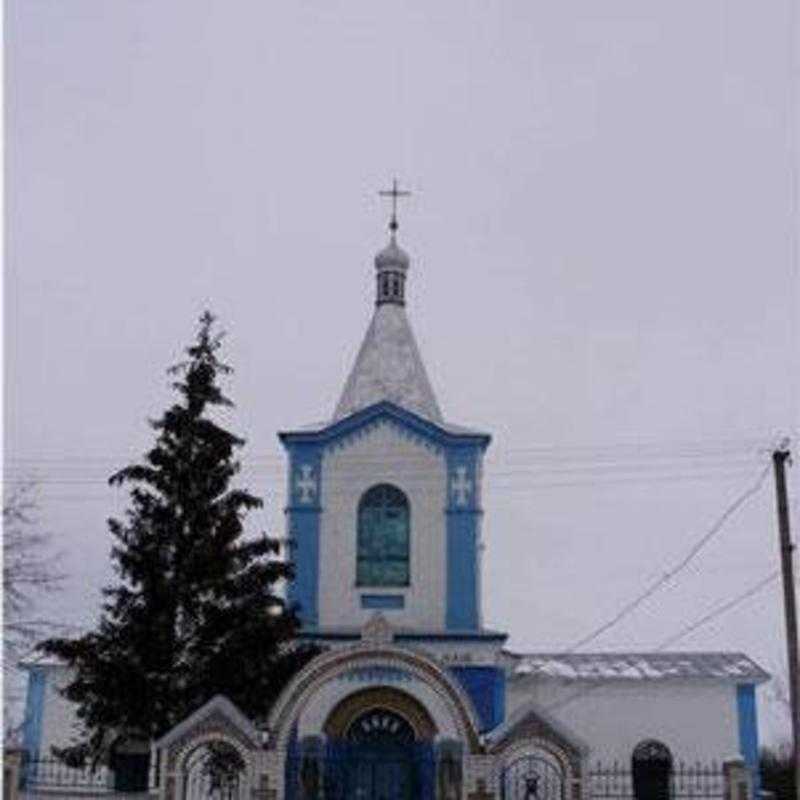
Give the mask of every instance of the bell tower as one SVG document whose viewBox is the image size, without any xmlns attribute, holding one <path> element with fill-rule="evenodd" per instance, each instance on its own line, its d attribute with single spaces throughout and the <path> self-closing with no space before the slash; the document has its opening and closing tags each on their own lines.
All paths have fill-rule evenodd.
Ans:
<svg viewBox="0 0 800 800">
<path fill-rule="evenodd" d="M 355 637 L 378 611 L 394 630 L 402 630 L 415 637 L 482 637 L 480 582 L 482 459 L 491 438 L 486 433 L 449 423 L 443 417 L 408 319 L 406 289 L 412 259 L 398 244 L 397 201 L 410 193 L 399 189 L 396 180 L 391 189 L 380 193 L 392 201 L 388 244 L 375 255 L 376 295 L 372 318 L 330 422 L 280 434 L 290 459 L 287 515 L 288 535 L 293 544 L 296 579 L 290 586 L 290 599 L 297 604 L 305 631 L 323 639 Z"/>
</svg>

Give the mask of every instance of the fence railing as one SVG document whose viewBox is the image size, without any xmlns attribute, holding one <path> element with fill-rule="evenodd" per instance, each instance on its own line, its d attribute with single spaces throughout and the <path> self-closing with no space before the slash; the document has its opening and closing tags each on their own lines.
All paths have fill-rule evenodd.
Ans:
<svg viewBox="0 0 800 800">
<path fill-rule="evenodd" d="M 36 758 L 24 757 L 20 773 L 20 788 L 29 793 L 34 791 L 43 793 L 52 790 L 66 790 L 75 794 L 93 794 L 118 792 L 115 771 L 99 764 L 94 770 L 88 765 L 81 767 L 73 767 L 54 757 L 42 757 Z M 158 788 L 158 765 L 154 757 L 150 763 L 148 785 L 151 791 Z"/>
<path fill-rule="evenodd" d="M 671 800 L 715 800 L 725 796 L 725 776 L 721 765 L 715 762 L 705 765 L 700 763 L 688 764 L 680 762 L 669 773 L 663 794 Z M 596 800 L 631 800 L 635 797 L 633 773 L 622 765 L 616 763 L 606 766 L 597 764 L 589 770 L 588 778 L 587 796 Z"/>
<path fill-rule="evenodd" d="M 113 790 L 114 780 L 114 773 L 105 766 L 99 766 L 93 771 L 89 766 L 79 767 L 72 767 L 57 758 L 30 758 L 24 760 L 21 773 L 21 786 L 26 789 L 41 789 L 46 787 L 83 789 L 92 791 L 105 790 L 109 791 Z"/>
<path fill-rule="evenodd" d="M 98 766 L 94 771 L 89 767 L 71 767 L 54 757 L 24 758 L 20 772 L 20 787 L 27 795 L 74 796 L 114 793 L 119 796 L 125 793 L 115 789 L 115 773 L 106 766 Z M 725 797 L 725 776 L 721 765 L 715 762 L 705 765 L 679 763 L 670 771 L 668 788 L 664 793 L 665 800 L 721 800 Z M 588 800 L 636 800 L 632 771 L 621 764 L 604 765 L 597 763 L 588 770 L 585 777 L 584 796 Z M 155 759 L 151 759 L 149 788 L 151 793 L 156 791 L 158 767 Z"/>
</svg>

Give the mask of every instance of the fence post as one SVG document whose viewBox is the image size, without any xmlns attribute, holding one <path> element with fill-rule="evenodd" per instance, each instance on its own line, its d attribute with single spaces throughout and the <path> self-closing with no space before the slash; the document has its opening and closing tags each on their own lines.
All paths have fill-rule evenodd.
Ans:
<svg viewBox="0 0 800 800">
<path fill-rule="evenodd" d="M 3 800 L 17 800 L 19 792 L 23 754 L 22 750 L 5 750 L 3 761 Z"/>
<path fill-rule="evenodd" d="M 752 777 L 742 758 L 727 759 L 723 764 L 723 768 L 725 800 L 753 800 L 753 796 Z"/>
</svg>

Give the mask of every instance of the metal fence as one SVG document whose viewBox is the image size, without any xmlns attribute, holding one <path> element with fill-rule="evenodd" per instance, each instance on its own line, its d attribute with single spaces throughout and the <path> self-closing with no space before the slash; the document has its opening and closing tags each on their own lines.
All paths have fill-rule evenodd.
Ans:
<svg viewBox="0 0 800 800">
<path fill-rule="evenodd" d="M 121 791 L 118 786 L 117 774 L 106 766 L 99 765 L 94 769 L 88 764 L 80 767 L 70 766 L 55 757 L 26 758 L 23 759 L 20 774 L 20 789 L 30 799 L 34 795 L 45 795 L 50 798 L 59 795 L 79 796 L 84 795 L 96 795 L 114 793 L 116 798 L 129 794 L 139 796 L 143 794 Z M 155 759 L 151 759 L 148 783 L 150 793 L 157 792 L 158 780 L 158 766 Z"/>
<path fill-rule="evenodd" d="M 114 800 L 142 800 L 157 795 L 158 765 L 151 759 L 149 790 L 143 794 L 117 790 L 114 772 L 106 767 L 70 767 L 54 757 L 24 759 L 20 773 L 20 791 L 25 800 L 55 800 L 113 795 Z M 725 780 L 721 765 L 712 761 L 709 765 L 677 763 L 671 770 L 663 791 L 652 794 L 655 800 L 721 800 L 725 797 Z M 596 763 L 585 774 L 584 797 L 588 800 L 639 800 L 632 770 L 619 763 L 604 765 Z M 558 792 L 543 792 L 548 784 L 540 779 L 536 787 L 531 788 L 531 781 L 525 781 L 529 771 L 523 770 L 518 777 L 512 774 L 502 793 L 507 797 L 533 797 L 557 800 Z M 207 786 L 203 781 L 187 793 L 188 797 L 228 798 L 241 795 L 238 791 L 222 791 L 210 781 Z M 302 774 L 300 762 L 291 765 L 287 762 L 287 777 L 289 781 L 289 795 L 293 796 L 291 784 L 311 781 L 311 776 Z M 426 771 L 428 792 L 434 793 L 433 767 L 430 763 Z M 403 782 L 387 764 L 385 774 L 398 786 Z M 332 796 L 338 796 L 332 784 L 325 787 Z M 325 770 L 331 778 L 339 775 L 335 769 Z M 514 792 L 517 782 L 525 788 Z M 425 793 L 415 790 L 411 793 L 422 797 Z M 326 783 L 320 780 L 320 789 Z"/>
<path fill-rule="evenodd" d="M 671 800 L 716 800 L 725 796 L 725 782 L 722 766 L 716 762 L 705 765 L 700 763 L 690 764 L 680 762 L 668 772 L 668 779 L 664 787 L 663 795 Z M 597 764 L 587 774 L 588 783 L 586 795 L 594 800 L 635 800 L 638 794 L 635 790 L 633 772 L 617 762 L 609 766 Z"/>
</svg>

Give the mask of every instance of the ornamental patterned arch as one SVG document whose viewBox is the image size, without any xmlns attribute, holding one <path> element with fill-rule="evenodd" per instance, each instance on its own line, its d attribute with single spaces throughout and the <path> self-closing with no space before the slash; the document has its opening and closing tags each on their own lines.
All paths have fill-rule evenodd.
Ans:
<svg viewBox="0 0 800 800">
<path fill-rule="evenodd" d="M 313 699 L 317 691 L 327 683 L 358 669 L 373 670 L 392 670 L 402 672 L 432 691 L 449 719 L 459 739 L 469 752 L 479 752 L 478 723 L 469 700 L 462 689 L 436 662 L 424 655 L 389 645 L 377 647 L 359 645 L 327 652 L 312 660 L 289 684 L 273 707 L 269 721 L 269 728 L 272 733 L 272 746 L 279 750 L 285 750 L 288 746 L 293 726 L 303 711 Z"/>
</svg>

